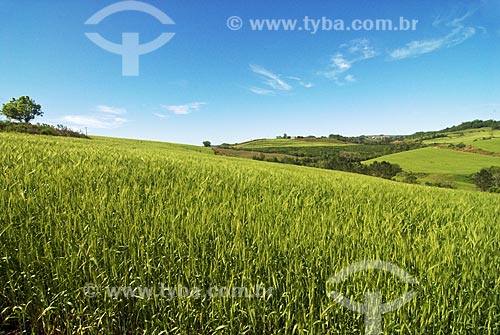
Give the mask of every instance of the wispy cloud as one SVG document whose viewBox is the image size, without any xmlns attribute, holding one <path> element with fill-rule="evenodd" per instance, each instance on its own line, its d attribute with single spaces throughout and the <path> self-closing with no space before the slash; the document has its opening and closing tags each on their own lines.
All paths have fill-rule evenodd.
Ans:
<svg viewBox="0 0 500 335">
<path fill-rule="evenodd" d="M 346 73 L 353 68 L 353 64 L 376 57 L 378 54 L 376 50 L 372 47 L 367 39 L 355 39 L 346 44 L 341 45 L 339 51 L 334 55 L 330 57 L 330 63 L 327 70 L 319 72 L 319 74 L 329 79 L 334 80 L 337 84 L 342 85 L 346 83 L 351 83 L 355 81 L 354 76 Z"/>
<path fill-rule="evenodd" d="M 189 103 L 181 105 L 163 105 L 162 108 L 176 115 L 187 115 L 191 113 L 200 111 L 202 106 L 207 105 L 207 103 L 203 102 L 192 102 L 194 103 Z"/>
<path fill-rule="evenodd" d="M 275 95 L 276 93 L 274 91 L 266 89 L 259 88 L 253 87 L 252 86 L 249 90 L 254 93 L 260 95 Z"/>
<path fill-rule="evenodd" d="M 103 105 L 99 105 L 96 107 L 96 111 L 104 113 L 114 114 L 117 115 L 122 115 L 127 113 L 127 110 L 123 108 L 119 108 L 110 106 Z"/>
<path fill-rule="evenodd" d="M 111 129 L 121 127 L 129 121 L 125 118 L 117 115 L 123 115 L 127 113 L 127 110 L 123 108 L 118 108 L 102 105 L 98 105 L 94 110 L 94 112 L 92 113 L 81 115 L 67 115 L 63 117 L 63 121 L 74 127 L 85 127 L 103 129 Z"/>
<path fill-rule="evenodd" d="M 310 82 L 303 81 L 301 78 L 297 77 L 289 77 L 287 78 L 295 81 L 298 82 L 299 85 L 305 88 L 310 88 L 314 87 L 314 84 Z"/>
<path fill-rule="evenodd" d="M 292 91 L 294 88 L 294 86 L 300 86 L 306 88 L 310 88 L 314 86 L 312 83 L 303 81 L 301 78 L 295 77 L 283 77 L 268 70 L 258 65 L 251 64 L 250 67 L 251 71 L 260 76 L 261 82 L 265 87 L 250 87 L 249 90 L 254 93 L 260 95 L 276 95 L 280 93 L 284 93 Z M 292 85 L 289 80 L 297 81 L 297 85 Z"/>
<path fill-rule="evenodd" d="M 68 115 L 63 117 L 63 120 L 71 125 L 79 127 L 85 127 L 103 129 L 111 129 L 119 127 L 123 125 L 129 121 L 123 118 L 101 118 L 93 116 L 79 115 Z"/>
<path fill-rule="evenodd" d="M 370 44 L 369 40 L 365 39 L 356 39 L 346 44 L 341 45 L 342 48 L 347 48 L 348 54 L 353 56 L 355 62 L 364 60 L 372 58 L 378 55 L 376 51 Z"/>
<path fill-rule="evenodd" d="M 476 33 L 477 29 L 473 27 L 464 25 L 464 21 L 476 11 L 469 11 L 467 14 L 461 17 L 452 19 L 444 19 L 439 17 L 434 21 L 433 26 L 438 27 L 444 24 L 452 30 L 449 33 L 441 37 L 432 39 L 414 41 L 410 42 L 403 47 L 396 49 L 388 53 L 391 60 L 398 60 L 415 57 L 445 48 L 450 48 L 460 44 L 473 37 Z"/>
<path fill-rule="evenodd" d="M 273 73 L 257 65 L 250 65 L 251 70 L 258 75 L 262 76 L 263 80 L 263 84 L 275 90 L 282 91 L 290 91 L 293 87 L 290 85 L 282 79 L 281 79 L 279 75 Z"/>
<path fill-rule="evenodd" d="M 167 119 L 171 116 L 165 114 L 159 113 L 154 113 L 153 115 L 161 119 Z"/>
<path fill-rule="evenodd" d="M 355 77 L 351 74 L 349 74 L 345 76 L 344 79 L 347 83 L 348 82 L 352 83 L 356 81 Z"/>
</svg>

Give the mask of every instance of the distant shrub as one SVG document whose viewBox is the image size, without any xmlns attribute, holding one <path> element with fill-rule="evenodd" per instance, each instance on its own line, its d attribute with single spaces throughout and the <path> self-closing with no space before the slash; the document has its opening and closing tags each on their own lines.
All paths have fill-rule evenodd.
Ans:
<svg viewBox="0 0 500 335">
<path fill-rule="evenodd" d="M 418 179 L 416 175 L 414 173 L 410 172 L 403 172 L 397 175 L 403 178 L 400 180 L 403 181 L 405 183 L 412 184 L 416 184 L 418 183 Z"/>
<path fill-rule="evenodd" d="M 266 156 L 262 153 L 257 154 L 259 155 L 254 155 L 252 158 L 252 159 L 260 161 L 264 161 L 265 157 Z"/>
<path fill-rule="evenodd" d="M 446 183 L 440 182 L 426 182 L 425 185 L 427 186 L 443 188 L 453 189 L 457 188 L 454 185 Z"/>
<path fill-rule="evenodd" d="M 48 128 L 45 128 L 41 130 L 40 133 L 42 135 L 52 135 L 52 136 L 56 135 L 56 133 L 52 131 L 52 130 Z"/>
<path fill-rule="evenodd" d="M 369 176 L 370 175 L 380 177 L 387 179 L 391 179 L 397 175 L 398 173 L 403 172 L 402 168 L 399 165 L 390 163 L 385 161 L 381 161 L 383 162 L 375 162 L 370 165 L 367 167 Z"/>
<path fill-rule="evenodd" d="M 493 166 L 493 167 L 481 169 L 479 172 L 471 176 L 471 180 L 475 183 L 478 188 L 483 191 L 487 191 L 496 193 L 500 193 L 496 191 L 492 191 L 492 189 L 497 190 L 495 189 L 500 188 L 500 167 Z"/>
<path fill-rule="evenodd" d="M 488 191 L 492 193 L 500 193 L 500 186 L 495 186 L 491 187 Z"/>
</svg>

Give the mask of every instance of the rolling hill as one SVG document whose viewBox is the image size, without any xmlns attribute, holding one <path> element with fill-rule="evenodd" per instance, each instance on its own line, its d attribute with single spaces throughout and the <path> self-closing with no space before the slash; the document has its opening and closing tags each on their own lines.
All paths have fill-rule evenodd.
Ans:
<svg viewBox="0 0 500 335">
<path fill-rule="evenodd" d="M 450 143 L 457 144 L 459 143 L 472 144 L 476 141 L 481 140 L 485 140 L 494 137 L 500 136 L 500 130 L 493 130 L 490 128 L 482 128 L 478 129 L 469 129 L 457 132 L 450 132 L 442 133 L 443 137 L 438 138 L 424 141 L 429 144 L 440 143 Z"/>
<path fill-rule="evenodd" d="M 375 173 L 365 172 L 357 164 L 361 162 L 366 166 L 375 162 L 386 162 L 399 165 L 405 171 L 400 176 L 394 175 L 391 179 L 408 182 L 407 173 L 412 173 L 415 177 L 411 182 L 433 186 L 471 190 L 478 190 L 471 177 L 482 169 L 500 165 L 500 130 L 482 126 L 489 124 L 497 126 L 497 122 L 492 120 L 486 121 L 476 120 L 435 132 L 422 132 L 407 136 L 363 136 L 352 138 L 335 135 L 325 138 L 256 140 L 230 146 L 230 149 L 217 149 L 215 153 L 235 157 L 256 159 L 293 164 L 376 175 Z M 467 129 L 467 125 L 476 128 Z"/>
<path fill-rule="evenodd" d="M 435 147 L 426 148 L 408 151 L 380 157 L 367 161 L 367 163 L 386 161 L 393 164 L 397 164 L 402 167 L 405 171 L 417 173 L 421 182 L 426 182 L 431 184 L 436 183 L 462 189 L 475 190 L 476 186 L 471 181 L 470 176 L 483 168 L 487 168 L 493 166 L 500 166 L 500 157 L 495 157 Z"/>
</svg>

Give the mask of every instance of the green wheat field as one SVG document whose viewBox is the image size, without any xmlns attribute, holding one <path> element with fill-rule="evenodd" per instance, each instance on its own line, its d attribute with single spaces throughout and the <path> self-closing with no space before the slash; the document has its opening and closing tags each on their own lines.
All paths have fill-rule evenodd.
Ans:
<svg viewBox="0 0 500 335">
<path fill-rule="evenodd" d="M 382 271 L 361 271 L 332 288 L 361 303 L 366 292 L 380 291 L 385 302 L 392 300 L 411 290 L 417 293 L 415 298 L 398 310 L 383 315 L 383 334 L 500 334 L 500 195 L 414 186 L 354 174 L 217 156 L 210 149 L 154 142 L 100 138 L 89 140 L 0 133 L 0 333 L 10 334 L 21 328 L 32 334 L 364 334 L 364 316 L 341 306 L 327 296 L 329 278 L 351 264 L 365 260 L 381 260 L 395 264 L 413 276 L 419 283 L 412 286 Z M 273 287 L 272 295 L 261 297 L 180 297 L 171 299 L 157 295 L 162 284 L 186 287 Z M 102 287 L 154 287 L 154 296 L 112 297 Z M 97 293 L 90 297 L 84 289 L 90 284 L 95 285 Z"/>
</svg>

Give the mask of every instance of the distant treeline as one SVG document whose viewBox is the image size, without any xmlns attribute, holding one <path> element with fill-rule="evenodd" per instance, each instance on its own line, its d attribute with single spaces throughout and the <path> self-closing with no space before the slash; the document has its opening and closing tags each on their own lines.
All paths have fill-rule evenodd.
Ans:
<svg viewBox="0 0 500 335">
<path fill-rule="evenodd" d="M 470 129 L 477 129 L 481 128 L 490 127 L 496 130 L 500 129 L 500 121 L 490 120 L 482 121 L 484 120 L 475 120 L 473 121 L 465 122 L 457 126 L 454 126 L 441 130 L 441 132 L 449 132 L 462 131 Z"/>
<path fill-rule="evenodd" d="M 436 131 L 418 132 L 414 134 L 405 137 L 409 139 L 420 140 L 420 141 L 434 139 L 438 138 L 447 137 L 447 133 L 452 132 L 456 132 L 468 130 L 473 129 L 477 129 L 489 127 L 495 130 L 500 129 L 500 121 L 490 120 L 482 121 L 484 120 L 476 120 L 472 121 L 464 122 L 462 124 L 446 128 L 442 130 Z"/>
<path fill-rule="evenodd" d="M 391 136 L 387 135 L 373 136 L 365 136 L 349 137 L 333 134 L 329 135 L 328 138 L 337 140 L 348 143 L 365 144 L 389 144 L 398 141 L 402 141 L 406 139 L 421 140 L 420 141 L 438 138 L 445 137 L 447 132 L 454 132 L 472 129 L 477 129 L 489 127 L 495 130 L 500 129 L 500 121 L 492 120 L 476 120 L 472 121 L 464 122 L 459 125 L 450 127 L 437 131 L 423 131 L 410 135 L 403 135 Z"/>
<path fill-rule="evenodd" d="M 331 134 L 327 137 L 330 139 L 335 139 L 343 142 L 357 144 L 375 144 L 373 145 L 382 144 L 389 144 L 398 141 L 404 140 L 404 136 L 392 136 L 388 135 L 368 136 L 364 135 L 353 137 L 347 137 L 340 135 L 335 134 Z"/>
</svg>

